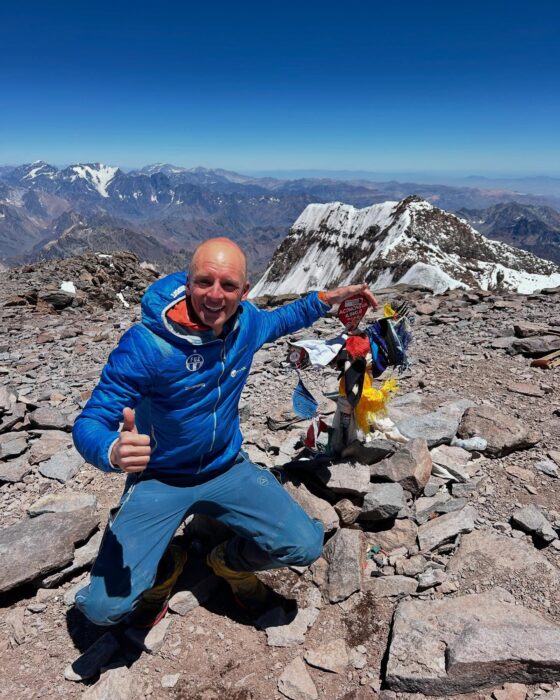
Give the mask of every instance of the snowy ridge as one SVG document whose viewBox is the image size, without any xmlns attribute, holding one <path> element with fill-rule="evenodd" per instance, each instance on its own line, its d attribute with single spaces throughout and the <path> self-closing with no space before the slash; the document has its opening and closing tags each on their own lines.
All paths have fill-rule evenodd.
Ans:
<svg viewBox="0 0 560 700">
<path fill-rule="evenodd" d="M 554 264 L 511 246 L 487 239 L 463 220 L 416 197 L 409 197 L 399 202 L 387 202 L 360 209 L 339 202 L 308 205 L 276 252 L 268 269 L 253 289 L 251 295 L 296 293 L 365 281 L 374 289 L 401 282 L 425 286 L 439 293 L 454 287 L 479 287 L 487 289 L 499 286 L 527 293 L 543 287 L 560 285 L 560 269 Z"/>
<path fill-rule="evenodd" d="M 76 174 L 74 178 L 78 177 L 84 179 L 94 187 L 101 196 L 106 198 L 110 196 L 107 191 L 107 187 L 114 178 L 118 171 L 117 167 L 103 165 L 102 164 L 75 165 L 70 168 Z"/>
</svg>

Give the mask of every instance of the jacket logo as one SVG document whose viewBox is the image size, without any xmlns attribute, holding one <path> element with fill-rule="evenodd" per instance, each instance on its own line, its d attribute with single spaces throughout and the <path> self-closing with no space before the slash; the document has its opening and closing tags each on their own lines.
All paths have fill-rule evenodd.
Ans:
<svg viewBox="0 0 560 700">
<path fill-rule="evenodd" d="M 198 370 L 202 367 L 204 363 L 204 359 L 202 355 L 198 353 L 194 353 L 186 359 L 186 367 L 190 372 Z"/>
</svg>

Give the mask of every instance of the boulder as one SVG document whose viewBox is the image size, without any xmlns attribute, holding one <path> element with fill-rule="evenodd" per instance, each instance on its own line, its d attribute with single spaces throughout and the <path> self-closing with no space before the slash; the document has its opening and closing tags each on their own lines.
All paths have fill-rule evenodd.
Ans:
<svg viewBox="0 0 560 700">
<path fill-rule="evenodd" d="M 82 493 L 62 492 L 64 493 L 50 493 L 42 497 L 28 508 L 29 515 L 33 517 L 45 513 L 65 513 L 86 508 L 90 509 L 94 511 L 96 507 L 97 501 L 96 497 L 90 494 Z"/>
<path fill-rule="evenodd" d="M 367 583 L 367 590 L 372 592 L 377 597 L 388 597 L 400 595 L 408 595 L 416 592 L 418 585 L 416 579 L 407 576 L 399 575 L 385 576 L 371 578 Z"/>
<path fill-rule="evenodd" d="M 512 523 L 524 531 L 535 535 L 548 543 L 557 539 L 557 535 L 552 526 L 542 512 L 535 505 L 529 505 L 515 509 L 511 517 Z"/>
<path fill-rule="evenodd" d="M 364 498 L 362 509 L 360 515 L 360 520 L 369 521 L 377 521 L 395 517 L 406 505 L 403 487 L 398 483 L 380 483 L 378 484 L 371 484 L 369 489 Z"/>
<path fill-rule="evenodd" d="M 409 551 L 416 546 L 418 529 L 415 523 L 409 519 L 397 519 L 390 528 L 374 532 L 369 532 L 365 533 L 366 542 L 371 545 L 379 545 L 385 552 L 390 552 L 401 547 L 405 547 Z M 386 522 L 378 523 L 384 526 Z"/>
<path fill-rule="evenodd" d="M 331 532 L 339 527 L 339 518 L 334 508 L 326 501 L 316 496 L 309 491 L 302 482 L 296 479 L 292 478 L 284 483 L 284 487 L 292 497 L 305 511 L 311 518 L 319 520 L 323 525 L 325 532 Z"/>
<path fill-rule="evenodd" d="M 460 438 L 471 438 L 477 436 L 484 438 L 488 443 L 484 453 L 492 457 L 500 457 L 517 450 L 525 449 L 534 445 L 539 441 L 539 437 L 530 433 L 525 422 L 517 419 L 513 416 L 501 413 L 494 407 L 488 404 L 467 408 L 457 431 Z"/>
<path fill-rule="evenodd" d="M 71 425 L 67 418 L 62 412 L 55 408 L 49 407 L 40 407 L 29 413 L 30 425 L 35 428 L 65 430 L 70 430 Z"/>
<path fill-rule="evenodd" d="M 89 507 L 69 513 L 49 513 L 21 521 L 0 531 L 0 558 L 2 562 L 0 569 L 0 593 L 32 581 L 41 576 L 68 565 L 73 559 L 75 544 L 86 539 L 100 522 Z"/>
<path fill-rule="evenodd" d="M 474 519 L 477 514 L 475 508 L 468 506 L 459 511 L 448 513 L 425 523 L 418 528 L 418 540 L 421 551 L 429 551 L 434 549 L 447 542 L 452 540 L 459 534 L 470 532 L 474 529 Z"/>
<path fill-rule="evenodd" d="M 362 549 L 361 544 L 361 534 L 360 530 L 339 529 L 324 547 L 323 556 L 328 563 L 327 582 L 326 591 L 329 601 L 333 603 L 345 600 L 353 593 L 361 589 Z"/>
<path fill-rule="evenodd" d="M 320 469 L 315 472 L 318 478 L 334 493 L 348 495 L 363 495 L 368 491 L 370 484 L 370 471 L 368 465 L 357 463 L 334 463 Z"/>
<path fill-rule="evenodd" d="M 95 684 L 86 689 L 82 696 L 82 700 L 134 700 L 139 697 L 139 692 L 140 688 L 135 688 L 136 683 L 132 673 L 125 665 L 106 670 Z"/>
<path fill-rule="evenodd" d="M 425 439 L 430 448 L 443 443 L 449 443 L 455 435 L 460 421 L 466 409 L 474 405 L 472 401 L 465 399 L 448 402 L 434 411 L 420 415 L 408 415 L 399 409 L 398 413 L 389 412 L 397 427 L 404 436 L 410 439 L 419 438 Z"/>
<path fill-rule="evenodd" d="M 392 482 L 397 482 L 406 490 L 415 495 L 419 495 L 431 476 L 432 459 L 428 450 L 426 441 L 422 438 L 416 438 L 401 447 L 390 457 L 370 466 L 371 477 L 375 479 L 385 479 Z"/>
<path fill-rule="evenodd" d="M 83 459 L 74 447 L 54 455 L 46 461 L 40 463 L 39 472 L 45 477 L 56 480 L 62 483 L 65 483 L 76 475 L 84 463 Z"/>
<path fill-rule="evenodd" d="M 470 588 L 476 585 L 483 589 L 496 586 L 508 587 L 519 602 L 531 601 L 531 597 L 542 600 L 549 600 L 552 605 L 552 610 L 560 612 L 560 570 L 532 545 L 523 540 L 518 540 L 502 535 L 482 530 L 477 530 L 463 536 L 459 547 L 447 565 L 447 572 L 461 579 L 461 587 Z"/>
<path fill-rule="evenodd" d="M 286 666 L 278 681 L 278 690 L 285 696 L 291 700 L 317 700 L 318 696 L 317 690 L 303 660 L 298 656 Z"/>
<path fill-rule="evenodd" d="M 404 601 L 399 604 L 395 614 L 386 670 L 386 682 L 389 688 L 395 691 L 443 696 L 471 692 L 508 682 L 536 683 L 560 680 L 560 626 L 529 609 L 501 600 L 496 593 L 470 595 L 457 598 L 432 601 Z"/>
<path fill-rule="evenodd" d="M 349 658 L 345 640 L 341 638 L 330 640 L 318 647 L 313 648 L 306 651 L 304 657 L 306 662 L 310 665 L 323 670 L 338 674 L 343 673 L 349 662 Z"/>
<path fill-rule="evenodd" d="M 560 349 L 560 335 L 544 335 L 539 336 L 517 339 L 512 343 L 510 352 L 513 354 L 522 354 L 530 357 L 544 355 Z"/>
<path fill-rule="evenodd" d="M 0 461 L 0 482 L 16 483 L 21 481 L 26 475 L 30 473 L 32 468 L 27 458 L 27 454 L 15 459 L 7 461 Z"/>
</svg>

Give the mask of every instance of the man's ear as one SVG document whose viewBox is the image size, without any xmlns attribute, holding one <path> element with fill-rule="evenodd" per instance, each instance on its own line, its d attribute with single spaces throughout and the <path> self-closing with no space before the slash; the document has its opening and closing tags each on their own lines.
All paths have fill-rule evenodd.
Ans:
<svg viewBox="0 0 560 700">
<path fill-rule="evenodd" d="M 241 301 L 243 301 L 247 299 L 250 288 L 250 284 L 248 281 L 245 285 L 245 288 L 243 294 L 241 298 Z"/>
</svg>

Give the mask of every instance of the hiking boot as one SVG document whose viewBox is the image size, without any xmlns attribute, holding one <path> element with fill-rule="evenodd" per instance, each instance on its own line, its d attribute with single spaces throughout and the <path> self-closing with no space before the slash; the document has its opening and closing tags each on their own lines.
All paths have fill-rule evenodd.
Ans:
<svg viewBox="0 0 560 700">
<path fill-rule="evenodd" d="M 215 547 L 207 556 L 207 563 L 216 575 L 226 580 L 231 589 L 237 604 L 246 611 L 253 615 L 259 614 L 265 607 L 269 599 L 269 589 L 259 580 L 255 574 L 250 572 L 236 571 L 228 567 L 225 563 L 225 551 L 227 542 L 223 542 Z"/>
<path fill-rule="evenodd" d="M 139 628 L 149 628 L 154 626 L 163 619 L 169 607 L 168 603 L 173 589 L 185 565 L 187 556 L 183 549 L 171 544 L 166 551 L 159 565 L 154 586 L 143 593 L 137 606 L 131 614 L 129 620 L 130 624 Z"/>
</svg>

